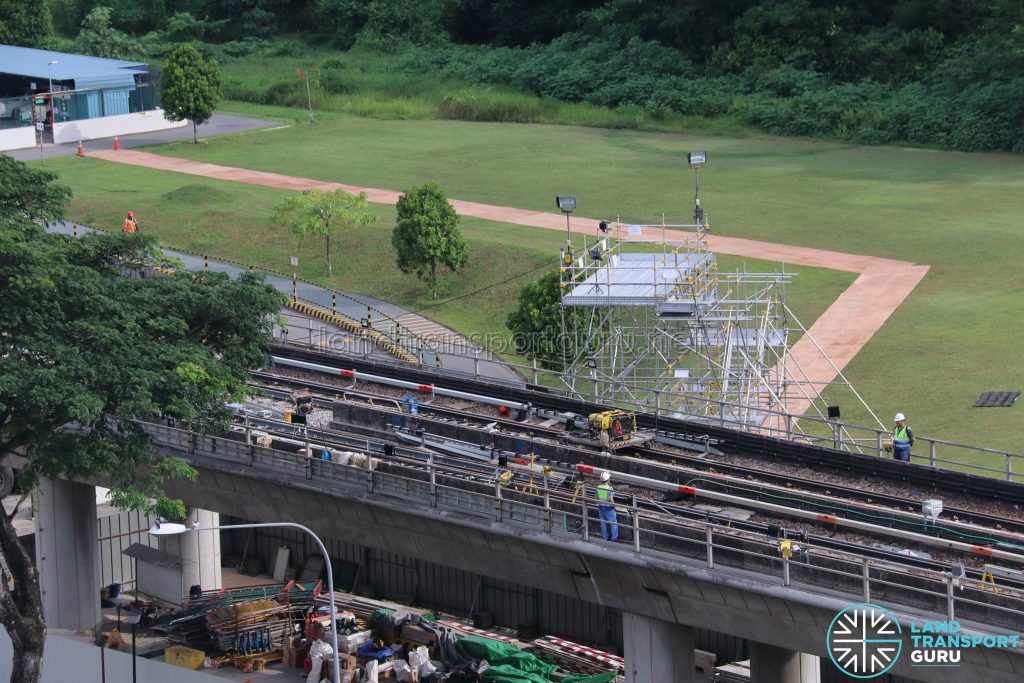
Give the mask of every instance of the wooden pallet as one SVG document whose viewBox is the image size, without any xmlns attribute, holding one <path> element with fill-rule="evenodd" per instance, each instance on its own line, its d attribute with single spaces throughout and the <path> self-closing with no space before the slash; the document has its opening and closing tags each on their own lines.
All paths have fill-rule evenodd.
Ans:
<svg viewBox="0 0 1024 683">
<path fill-rule="evenodd" d="M 248 655 L 237 655 L 231 657 L 231 663 L 242 672 L 247 673 L 265 669 L 266 665 L 283 659 L 283 651 L 279 649 L 265 652 Z"/>
</svg>

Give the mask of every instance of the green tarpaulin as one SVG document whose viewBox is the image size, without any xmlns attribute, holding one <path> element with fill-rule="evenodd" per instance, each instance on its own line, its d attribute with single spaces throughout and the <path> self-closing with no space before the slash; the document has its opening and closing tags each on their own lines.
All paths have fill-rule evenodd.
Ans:
<svg viewBox="0 0 1024 683">
<path fill-rule="evenodd" d="M 524 652 L 509 644 L 481 637 L 471 636 L 460 638 L 457 642 L 470 657 L 486 660 L 491 667 L 483 674 L 487 678 L 509 683 L 551 683 L 551 675 L 558 668 L 554 665 L 544 662 L 532 654 Z M 576 674 L 565 679 L 566 683 L 604 683 L 614 680 L 616 672 L 612 671 L 594 676 Z"/>
</svg>

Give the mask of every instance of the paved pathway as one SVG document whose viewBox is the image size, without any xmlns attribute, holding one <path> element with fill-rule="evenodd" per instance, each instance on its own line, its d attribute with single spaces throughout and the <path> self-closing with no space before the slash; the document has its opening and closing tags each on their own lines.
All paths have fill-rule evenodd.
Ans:
<svg viewBox="0 0 1024 683">
<path fill-rule="evenodd" d="M 800 368 L 814 388 L 823 388 L 833 381 L 925 276 L 929 267 L 902 261 L 721 236 L 712 236 L 710 246 L 715 252 L 858 273 L 858 277 L 817 320 L 807 334 L 792 347 L 788 362 L 790 368 Z M 312 188 L 327 190 L 342 189 L 351 193 L 366 192 L 370 202 L 394 205 L 402 194 L 398 191 L 363 187 L 205 163 L 135 151 L 99 151 L 89 155 L 105 160 L 219 179 L 300 191 Z M 488 220 L 558 230 L 565 230 L 565 221 L 562 215 L 455 200 L 449 200 L 458 213 Z M 595 234 L 598 220 L 577 217 L 572 220 L 572 232 Z M 802 396 L 787 398 L 787 408 L 791 414 L 802 414 L 811 404 Z M 647 229 L 632 241 L 661 240 L 661 229 Z M 666 231 L 667 239 L 681 239 L 688 234 L 681 231 Z"/>
</svg>

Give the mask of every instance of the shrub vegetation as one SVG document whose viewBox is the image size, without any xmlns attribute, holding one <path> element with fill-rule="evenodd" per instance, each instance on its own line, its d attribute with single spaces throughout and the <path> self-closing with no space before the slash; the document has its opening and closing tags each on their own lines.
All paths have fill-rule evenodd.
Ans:
<svg viewBox="0 0 1024 683">
<path fill-rule="evenodd" d="M 700 119 L 719 119 L 780 135 L 820 137 L 869 144 L 902 143 L 966 150 L 1024 150 L 1024 4 L 1016 0 L 984 0 L 974 3 L 862 0 L 725 0 L 715 3 L 679 3 L 672 0 L 424 0 L 412 4 L 401 0 L 245 0 L 231 3 L 200 0 L 137 3 L 126 0 L 48 0 L 57 34 L 41 41 L 53 46 L 76 36 L 78 47 L 95 54 L 164 59 L 179 42 L 191 43 L 238 75 L 225 81 L 225 97 L 256 103 L 298 106 L 306 95 L 293 74 L 300 58 L 313 76 L 319 107 L 375 116 L 456 118 L 474 121 L 547 122 L 674 130 Z M 37 27 L 8 39 L 40 43 Z M 281 67 L 261 78 L 267 59 Z"/>
</svg>

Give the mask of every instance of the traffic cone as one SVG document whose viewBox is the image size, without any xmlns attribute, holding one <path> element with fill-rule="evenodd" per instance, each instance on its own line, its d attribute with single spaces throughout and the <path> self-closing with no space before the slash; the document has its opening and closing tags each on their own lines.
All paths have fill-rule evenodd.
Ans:
<svg viewBox="0 0 1024 683">
<path fill-rule="evenodd" d="M 120 145 L 118 139 L 119 138 L 115 136 L 114 144 L 113 149 L 115 151 L 119 151 L 120 149 Z"/>
<path fill-rule="evenodd" d="M 79 141 L 77 150 L 76 154 L 79 156 L 85 156 L 85 154 L 83 146 L 82 141 Z"/>
</svg>

